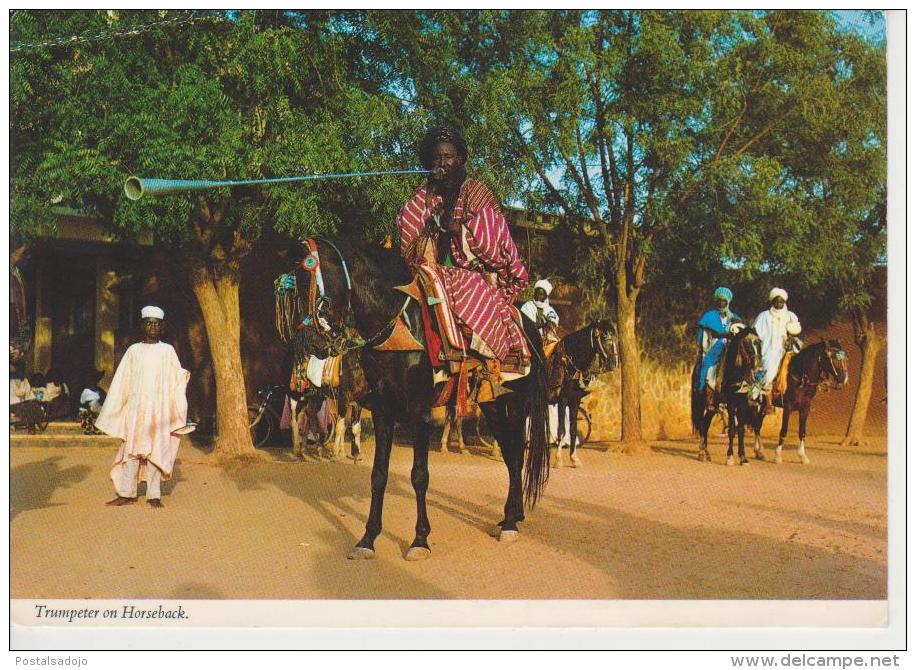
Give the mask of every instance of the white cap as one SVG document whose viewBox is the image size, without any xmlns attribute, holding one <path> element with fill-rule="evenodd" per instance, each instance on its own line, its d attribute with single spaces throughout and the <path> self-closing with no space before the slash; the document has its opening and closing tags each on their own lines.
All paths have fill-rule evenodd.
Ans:
<svg viewBox="0 0 916 670">
<path fill-rule="evenodd" d="M 534 285 L 534 289 L 541 288 L 545 291 L 548 296 L 550 295 L 553 289 L 553 285 L 546 279 L 542 279 L 537 281 Z"/>
<path fill-rule="evenodd" d="M 161 308 L 154 306 L 147 306 L 142 308 L 141 313 L 141 319 L 151 318 L 155 318 L 160 320 L 164 320 L 164 312 Z"/>
<path fill-rule="evenodd" d="M 799 322 L 792 321 L 787 324 L 786 329 L 787 333 L 792 336 L 798 336 L 801 332 L 801 326 Z"/>
<path fill-rule="evenodd" d="M 769 294 L 769 300 L 771 301 L 777 297 L 782 297 L 783 300 L 786 301 L 788 300 L 788 294 L 784 289 L 776 287 L 771 290 Z"/>
</svg>

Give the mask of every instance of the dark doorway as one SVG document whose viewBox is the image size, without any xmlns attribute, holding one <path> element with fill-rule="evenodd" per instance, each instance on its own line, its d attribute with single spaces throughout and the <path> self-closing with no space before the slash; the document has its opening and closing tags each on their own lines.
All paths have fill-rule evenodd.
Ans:
<svg viewBox="0 0 916 670">
<path fill-rule="evenodd" d="M 78 255 L 55 249 L 47 254 L 42 265 L 42 279 L 44 311 L 51 321 L 51 366 L 57 371 L 69 387 L 74 413 L 88 371 L 95 369 L 96 260 L 94 256 Z"/>
</svg>

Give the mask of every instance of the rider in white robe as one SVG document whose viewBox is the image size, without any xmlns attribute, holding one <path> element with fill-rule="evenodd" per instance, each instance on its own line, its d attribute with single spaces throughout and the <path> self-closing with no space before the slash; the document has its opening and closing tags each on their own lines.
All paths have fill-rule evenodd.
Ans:
<svg viewBox="0 0 916 670">
<path fill-rule="evenodd" d="M 773 381 L 778 373 L 780 364 L 786 352 L 787 341 L 791 346 L 795 344 L 794 338 L 801 333 L 801 326 L 798 317 L 786 307 L 788 296 L 787 292 L 780 288 L 774 288 L 770 292 L 771 307 L 758 315 L 753 325 L 754 329 L 761 341 L 764 377 L 761 381 L 764 388 L 767 392 L 771 389 Z"/>
<path fill-rule="evenodd" d="M 154 507 L 161 507 L 160 482 L 170 478 L 177 454 L 181 434 L 193 429 L 187 422 L 186 386 L 191 374 L 182 368 L 174 348 L 158 339 L 164 314 L 160 308 L 145 307 L 142 311 L 145 340 L 129 347 L 115 373 L 107 396 L 95 425 L 98 430 L 123 440 L 110 473 L 118 496 L 107 504 L 118 506 L 136 502 L 138 481 L 147 481 L 147 500 Z"/>
</svg>

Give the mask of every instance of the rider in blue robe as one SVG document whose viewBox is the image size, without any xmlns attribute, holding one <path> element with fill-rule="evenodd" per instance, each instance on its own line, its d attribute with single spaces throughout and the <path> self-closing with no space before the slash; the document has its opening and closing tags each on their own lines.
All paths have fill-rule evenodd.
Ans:
<svg viewBox="0 0 916 670">
<path fill-rule="evenodd" d="M 729 307 L 733 296 L 731 290 L 725 287 L 718 287 L 714 293 L 717 307 L 704 313 L 698 323 L 697 341 L 702 358 L 697 377 L 694 381 L 696 391 L 704 390 L 708 373 L 711 368 L 717 365 L 725 349 L 729 330 L 733 324 L 741 321 L 740 317 L 731 311 Z"/>
</svg>

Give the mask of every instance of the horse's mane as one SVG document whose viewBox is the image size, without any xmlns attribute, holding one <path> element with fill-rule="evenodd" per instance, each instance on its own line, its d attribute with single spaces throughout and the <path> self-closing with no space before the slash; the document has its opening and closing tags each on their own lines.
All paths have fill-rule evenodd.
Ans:
<svg viewBox="0 0 916 670">
<path fill-rule="evenodd" d="M 563 337 L 561 343 L 565 351 L 569 354 L 580 354 L 586 358 L 581 361 L 577 361 L 577 367 L 579 367 L 590 364 L 592 359 L 597 353 L 591 343 L 592 331 L 597 328 L 604 329 L 610 329 L 610 323 L 604 320 L 592 321 L 586 326 Z"/>
<path fill-rule="evenodd" d="M 727 344 L 723 358 L 723 362 L 725 366 L 724 371 L 726 378 L 736 367 L 736 360 L 741 347 L 741 343 L 751 334 L 755 332 L 752 327 L 745 327 Z"/>
<path fill-rule="evenodd" d="M 827 343 L 823 341 L 806 346 L 797 354 L 792 359 L 789 364 L 789 369 L 790 373 L 802 373 L 806 371 L 808 367 L 814 365 L 819 357 L 826 349 Z M 831 344 L 837 341 L 833 340 Z"/>
</svg>

